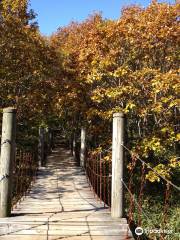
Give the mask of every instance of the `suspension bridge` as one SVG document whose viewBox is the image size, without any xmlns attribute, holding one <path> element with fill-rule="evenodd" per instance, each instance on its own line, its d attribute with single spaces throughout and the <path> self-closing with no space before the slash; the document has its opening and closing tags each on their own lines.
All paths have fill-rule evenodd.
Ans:
<svg viewBox="0 0 180 240">
<path fill-rule="evenodd" d="M 142 202 L 145 179 L 145 168 L 150 168 L 142 159 L 134 155 L 126 145 L 124 140 L 125 126 L 124 115 L 120 113 L 113 114 L 113 139 L 112 146 L 105 150 L 100 150 L 99 152 L 87 151 L 86 138 L 86 131 L 84 127 L 81 128 L 81 145 L 78 151 L 75 136 L 67 147 L 66 140 L 59 132 L 54 138 L 51 132 L 42 128 L 39 129 L 39 143 L 37 149 L 25 150 L 16 147 L 15 142 L 15 122 L 16 110 L 4 108 L 3 117 L 1 148 L 1 159 L 0 198 L 0 240 L 22 240 L 56 240 L 61 239 L 84 240 L 121 240 L 134 239 L 135 235 L 140 240 L 140 236 L 144 237 L 143 232 L 134 232 L 135 228 L 142 225 L 142 215 L 149 219 L 148 214 L 145 213 L 142 206 Z M 169 205 L 170 187 L 173 187 L 179 195 L 180 188 L 156 172 L 155 172 L 166 184 L 164 204 L 162 212 L 162 222 L 163 230 L 160 234 L 161 239 L 167 239 L 169 233 L 166 232 L 167 216 L 167 212 Z M 139 160 L 141 175 L 138 199 L 135 199 L 132 186 L 134 169 Z M 131 167 L 128 181 L 124 175 L 124 159 L 125 151 L 131 155 Z M 134 207 L 138 211 L 137 224 L 134 220 Z M 125 193 L 129 195 L 129 204 L 125 203 L 124 199 Z M 174 239 L 178 239 L 179 233 L 174 233 Z M 125 214 L 125 207 L 127 210 L 128 214 Z M 150 220 L 155 230 L 156 228 Z"/>
<path fill-rule="evenodd" d="M 57 139 L 55 146 L 50 155 L 46 158 L 46 162 L 41 162 L 39 168 L 37 158 L 44 161 L 45 146 L 43 143 L 43 131 L 40 129 L 40 156 L 35 156 L 35 152 L 25 152 L 22 150 L 16 150 L 13 166 L 12 175 L 6 163 L 1 169 L 1 173 L 3 177 L 1 179 L 1 209 L 0 228 L 0 240 L 8 239 L 39 240 L 73 239 L 80 240 L 108 240 L 133 239 L 132 234 L 125 218 L 112 218 L 109 206 L 100 199 L 97 198 L 92 190 L 92 184 L 90 184 L 88 176 L 82 167 L 79 166 L 72 155 L 70 150 L 64 147 L 61 137 Z M 7 127 L 8 123 L 8 114 L 13 115 L 13 111 L 5 109 L 5 127 L 2 131 L 2 144 L 1 157 L 3 158 L 6 151 L 7 155 L 7 147 L 11 152 L 14 140 L 8 135 L 9 131 Z M 12 186 L 12 193 L 11 210 L 8 209 L 9 200 L 7 198 L 10 183 Z M 12 177 L 12 183 L 9 182 Z M 6 174 L 2 173 L 5 170 Z M 11 119 L 11 125 L 13 120 Z"/>
<path fill-rule="evenodd" d="M 22 201 L 18 204 L 16 206 L 12 212 L 12 217 L 0 219 L 0 239 L 24 239 L 22 240 L 31 239 L 52 239 L 83 239 L 87 240 L 92 239 L 125 239 L 128 230 L 128 236 L 131 236 L 126 219 L 115 220 L 111 218 L 109 208 L 95 199 L 93 193 L 91 192 L 85 175 L 81 168 L 77 166 L 69 151 L 61 147 L 58 147 L 53 150 L 52 154 L 48 157 L 46 167 L 41 167 L 38 172 L 37 178 L 30 191 Z"/>
</svg>

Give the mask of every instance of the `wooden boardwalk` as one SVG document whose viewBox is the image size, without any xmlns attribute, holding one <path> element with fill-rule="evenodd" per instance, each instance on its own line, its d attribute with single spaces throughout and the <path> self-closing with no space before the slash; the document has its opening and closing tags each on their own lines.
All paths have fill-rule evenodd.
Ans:
<svg viewBox="0 0 180 240">
<path fill-rule="evenodd" d="M 30 192 L 26 197 L 14 210 L 11 218 L 0 218 L 0 240 L 56 240 L 60 239 L 73 240 L 116 240 L 133 239 L 127 225 L 126 219 L 116 220 L 111 218 L 109 209 L 104 207 L 104 205 L 94 198 L 94 194 L 90 189 L 85 175 L 79 166 L 78 168 L 70 155 L 68 151 L 62 148 L 57 148 L 48 159 L 46 167 L 40 169 L 38 177 Z"/>
</svg>

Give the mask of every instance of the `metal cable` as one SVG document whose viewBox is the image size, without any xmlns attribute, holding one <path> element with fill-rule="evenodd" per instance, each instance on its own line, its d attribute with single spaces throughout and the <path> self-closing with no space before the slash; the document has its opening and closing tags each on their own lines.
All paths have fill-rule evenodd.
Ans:
<svg viewBox="0 0 180 240">
<path fill-rule="evenodd" d="M 120 179 L 123 184 L 127 190 L 130 195 L 131 196 L 138 207 L 139 209 L 141 207 L 138 202 L 135 198 L 133 194 L 132 194 L 130 190 L 126 184 L 123 180 L 122 178 Z M 144 211 L 145 210 L 140 211 L 145 215 L 143 216 L 147 216 L 146 217 L 152 224 L 154 228 L 156 228 L 154 224 L 153 224 L 151 219 L 148 217 Z"/>
<path fill-rule="evenodd" d="M 101 154 L 106 152 L 110 152 L 111 149 L 112 151 L 112 146 L 107 149 L 103 150 L 100 152 Z"/>
<path fill-rule="evenodd" d="M 1 146 L 7 143 L 11 144 L 11 141 L 9 139 L 5 139 L 7 140 L 3 140 L 5 141 L 1 143 Z"/>
<path fill-rule="evenodd" d="M 93 170 L 91 169 L 89 165 L 86 167 L 89 168 L 92 173 L 93 171 L 93 174 L 99 177 L 107 178 L 111 178 L 113 176 L 111 175 L 102 175 L 98 174 Z"/>
<path fill-rule="evenodd" d="M 169 180 L 168 180 L 163 176 L 161 175 L 148 164 L 136 155 L 135 157 L 144 164 L 150 169 L 158 176 L 171 185 L 175 188 L 180 191 L 180 187 L 176 185 Z M 134 155 L 132 151 L 122 144 L 120 145 L 122 146 L 132 155 Z"/>
<path fill-rule="evenodd" d="M 20 149 L 16 149 L 16 155 L 14 164 L 13 175 L 14 187 L 15 191 L 13 193 L 12 207 L 15 206 L 18 201 L 21 201 L 22 197 L 26 196 L 26 195 L 30 189 L 31 184 L 34 179 L 36 174 L 37 162 L 35 157 L 35 153 L 34 155 L 33 152 Z"/>
<path fill-rule="evenodd" d="M 7 178 L 9 178 L 9 175 L 7 174 L 3 175 L 0 177 L 0 182 Z"/>
</svg>

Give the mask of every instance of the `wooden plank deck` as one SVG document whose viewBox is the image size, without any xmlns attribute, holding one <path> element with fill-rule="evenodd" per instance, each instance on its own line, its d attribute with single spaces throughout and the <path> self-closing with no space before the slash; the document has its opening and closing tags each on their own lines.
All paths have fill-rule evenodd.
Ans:
<svg viewBox="0 0 180 240">
<path fill-rule="evenodd" d="M 10 218 L 0 218 L 0 240 L 56 240 L 60 239 L 73 240 L 116 240 L 133 239 L 130 231 L 128 227 L 126 219 L 115 220 L 111 218 L 109 209 L 104 207 L 104 205 L 94 198 L 94 194 L 90 189 L 85 175 L 81 168 L 77 166 L 70 155 L 69 151 L 62 148 L 57 148 L 48 158 L 46 167 L 40 169 L 37 179 L 30 192 L 22 202 L 14 209 Z"/>
</svg>

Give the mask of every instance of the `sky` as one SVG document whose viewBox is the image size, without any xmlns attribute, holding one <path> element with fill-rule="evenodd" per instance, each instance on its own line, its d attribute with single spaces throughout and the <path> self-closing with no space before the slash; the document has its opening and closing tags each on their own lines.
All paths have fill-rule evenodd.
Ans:
<svg viewBox="0 0 180 240">
<path fill-rule="evenodd" d="M 68 25 L 72 21 L 80 21 L 85 20 L 88 16 L 94 12 L 102 12 L 103 17 L 106 18 L 115 19 L 119 18 L 121 12 L 121 8 L 130 4 L 139 4 L 145 7 L 150 4 L 151 0 L 30 0 L 30 6 L 37 14 L 37 19 L 40 29 L 41 33 L 45 35 L 50 35 L 54 32 L 60 27 Z M 165 2 L 174 3 L 174 0 L 167 0 Z M 162 2 L 161 0 L 158 2 Z"/>
</svg>

